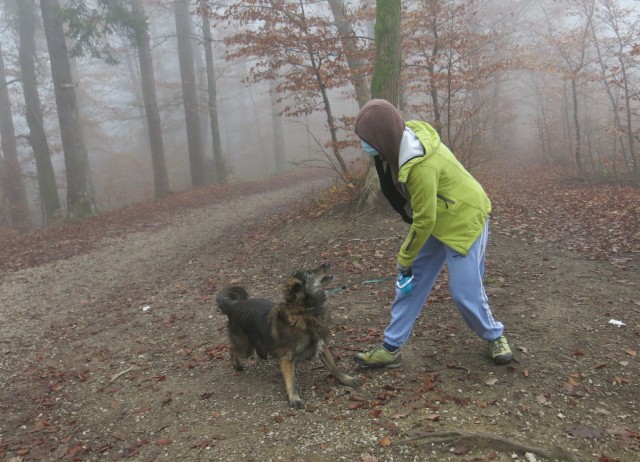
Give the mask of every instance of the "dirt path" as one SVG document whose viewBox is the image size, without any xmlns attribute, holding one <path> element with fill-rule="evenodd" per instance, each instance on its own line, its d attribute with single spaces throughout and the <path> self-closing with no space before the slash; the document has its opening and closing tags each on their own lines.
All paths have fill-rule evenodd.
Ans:
<svg viewBox="0 0 640 462">
<path fill-rule="evenodd" d="M 640 333 L 640 271 L 636 260 L 596 261 L 518 232 L 504 217 L 495 217 L 489 252 L 487 285 L 496 316 L 504 322 L 518 361 L 507 367 L 496 367 L 485 359 L 485 345 L 468 331 L 453 308 L 443 275 L 404 352 L 406 364 L 396 371 L 363 371 L 350 360 L 352 353 L 378 342 L 387 320 L 392 291 L 389 271 L 406 228 L 386 210 L 375 210 L 356 219 L 334 212 L 311 220 L 306 213 L 276 215 L 303 197 L 308 210 L 312 195 L 327 181 L 305 182 L 211 204 L 146 221 L 137 231 L 103 239 L 92 252 L 7 274 L 0 281 L 0 369 L 0 460 L 91 460 L 244 461 L 248 460 L 353 461 L 502 461 L 563 460 L 632 462 L 640 459 L 640 362 L 637 356 Z M 271 361 L 250 362 L 243 373 L 234 373 L 228 361 L 223 317 L 215 310 L 214 295 L 224 285 L 241 282 L 256 296 L 278 299 L 280 282 L 295 269 L 324 260 L 331 260 L 336 274 L 329 301 L 334 311 L 334 352 L 341 368 L 366 379 L 358 391 L 339 386 L 315 363 L 304 364 L 298 374 L 305 410 L 289 410 L 277 368 Z M 455 442 L 452 432 L 474 432 Z M 611 319 L 625 321 L 625 328 L 608 324 Z"/>
</svg>

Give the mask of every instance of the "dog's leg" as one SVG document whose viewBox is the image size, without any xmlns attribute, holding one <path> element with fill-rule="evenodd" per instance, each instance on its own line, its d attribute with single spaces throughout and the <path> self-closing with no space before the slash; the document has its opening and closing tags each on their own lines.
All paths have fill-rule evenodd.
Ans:
<svg viewBox="0 0 640 462">
<path fill-rule="evenodd" d="M 243 371 L 244 369 L 242 364 L 240 360 L 240 355 L 234 349 L 230 349 L 230 356 L 233 367 L 236 371 Z"/>
<path fill-rule="evenodd" d="M 346 386 L 355 387 L 359 387 L 361 383 L 360 379 L 355 377 L 350 376 L 338 370 L 332 355 L 327 345 L 323 345 L 323 346 L 319 353 L 319 357 L 325 366 L 334 377 L 341 383 Z"/>
<path fill-rule="evenodd" d="M 229 350 L 231 361 L 233 366 L 236 371 L 240 371 L 244 370 L 241 360 L 250 357 L 253 353 L 254 349 L 249 338 L 243 330 L 235 326 L 230 323 L 229 328 L 229 339 L 230 343 Z"/>
<path fill-rule="evenodd" d="M 290 406 L 297 409 L 303 409 L 303 403 L 298 393 L 297 388 L 295 374 L 295 363 L 284 357 L 280 359 L 280 364 L 281 372 L 283 376 L 289 401 Z"/>
</svg>

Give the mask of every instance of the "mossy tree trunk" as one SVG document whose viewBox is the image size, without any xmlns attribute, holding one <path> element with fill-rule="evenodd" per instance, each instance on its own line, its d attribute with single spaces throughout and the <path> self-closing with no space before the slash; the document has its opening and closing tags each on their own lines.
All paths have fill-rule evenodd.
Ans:
<svg viewBox="0 0 640 462">
<path fill-rule="evenodd" d="M 401 68 L 401 39 L 400 32 L 401 0 L 376 0 L 376 20 L 374 30 L 376 53 L 371 89 L 371 97 L 384 99 L 398 107 L 400 102 L 401 92 L 400 78 Z M 359 200 L 358 209 L 363 210 L 383 200 L 376 171 L 372 160 L 368 167 L 365 180 Z"/>
</svg>

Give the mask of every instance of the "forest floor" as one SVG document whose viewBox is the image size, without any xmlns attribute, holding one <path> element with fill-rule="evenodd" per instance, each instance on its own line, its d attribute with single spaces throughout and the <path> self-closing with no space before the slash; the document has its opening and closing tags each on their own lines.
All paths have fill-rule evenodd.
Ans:
<svg viewBox="0 0 640 462">
<path fill-rule="evenodd" d="M 403 352 L 404 364 L 396 370 L 363 370 L 352 361 L 352 354 L 379 343 L 390 312 L 396 251 L 408 229 L 385 205 L 357 212 L 341 201 L 344 193 L 329 180 L 300 175 L 198 189 L 61 228 L 44 231 L 0 243 L 0 460 L 267 461 L 562 461 L 632 462 L 640 459 L 640 190 L 630 187 L 592 186 L 530 169 L 498 176 L 478 175 L 493 199 L 494 210 L 485 281 L 495 317 L 504 323 L 516 360 L 507 366 L 495 366 L 486 357 L 486 344 L 466 328 L 448 294 L 446 273 L 442 274 Z M 252 359 L 241 374 L 232 369 L 228 356 L 224 318 L 215 307 L 215 293 L 228 284 L 243 284 L 253 296 L 279 300 L 279 285 L 293 271 L 322 261 L 332 262 L 334 276 L 327 301 L 333 315 L 332 348 L 340 369 L 364 379 L 358 390 L 339 385 L 316 360 L 301 365 L 297 373 L 304 410 L 290 410 L 276 363 Z"/>
</svg>

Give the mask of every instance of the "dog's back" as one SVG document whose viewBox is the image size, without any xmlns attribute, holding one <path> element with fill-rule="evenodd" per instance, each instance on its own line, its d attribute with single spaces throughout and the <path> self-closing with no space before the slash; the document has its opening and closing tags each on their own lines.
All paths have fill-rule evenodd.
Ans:
<svg viewBox="0 0 640 462">
<path fill-rule="evenodd" d="M 249 298 L 247 291 L 241 286 L 232 286 L 224 289 L 217 295 L 216 299 L 219 309 L 229 318 L 228 331 L 230 340 L 235 349 L 237 357 L 248 357 L 255 348 L 260 357 L 264 359 L 272 348 L 270 330 L 269 313 L 274 303 L 268 300 Z M 234 366 L 237 370 L 240 364 L 234 359 Z"/>
<path fill-rule="evenodd" d="M 267 315 L 268 311 L 274 306 L 273 302 L 266 300 L 253 298 L 249 298 L 248 293 L 242 286 L 232 286 L 224 289 L 216 296 L 216 301 L 220 309 L 231 321 L 245 323 L 242 320 L 248 317 L 259 319 Z"/>
</svg>

